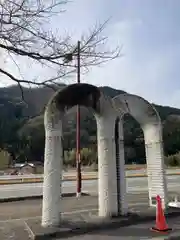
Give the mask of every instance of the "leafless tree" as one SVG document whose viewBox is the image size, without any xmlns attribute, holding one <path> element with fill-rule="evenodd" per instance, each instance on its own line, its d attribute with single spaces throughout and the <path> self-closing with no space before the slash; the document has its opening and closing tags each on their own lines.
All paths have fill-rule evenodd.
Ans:
<svg viewBox="0 0 180 240">
<path fill-rule="evenodd" d="M 0 51 L 8 55 L 9 60 L 10 58 L 19 69 L 22 69 L 18 64 L 18 60 L 27 59 L 32 60 L 43 66 L 53 67 L 57 70 L 55 76 L 40 81 L 36 79 L 26 79 L 17 77 L 10 69 L 0 66 L 0 73 L 4 75 L 17 83 L 22 90 L 22 84 L 44 85 L 51 86 L 61 81 L 62 83 L 62 78 L 76 72 L 76 64 L 73 60 L 73 57 L 77 55 L 77 51 L 76 44 L 71 36 L 61 37 L 58 33 L 54 33 L 51 29 L 47 30 L 48 21 L 56 14 L 61 14 L 64 12 L 63 7 L 67 5 L 67 0 L 0 0 Z M 102 24 L 94 26 L 92 30 L 82 36 L 81 43 L 81 67 L 86 70 L 91 66 L 95 66 L 107 61 L 111 60 L 120 56 L 120 46 L 112 50 L 107 50 L 105 46 L 107 38 L 102 36 L 102 32 L 108 22 Z"/>
</svg>

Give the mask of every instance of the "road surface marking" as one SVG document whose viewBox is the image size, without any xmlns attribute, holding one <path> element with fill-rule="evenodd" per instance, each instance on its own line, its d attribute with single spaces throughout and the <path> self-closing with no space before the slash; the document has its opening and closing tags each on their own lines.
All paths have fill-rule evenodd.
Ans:
<svg viewBox="0 0 180 240">
<path fill-rule="evenodd" d="M 29 235 L 33 237 L 34 235 L 33 231 L 31 229 L 27 223 L 25 222 L 27 221 L 23 221 L 24 224 L 28 233 L 29 233 Z"/>
</svg>

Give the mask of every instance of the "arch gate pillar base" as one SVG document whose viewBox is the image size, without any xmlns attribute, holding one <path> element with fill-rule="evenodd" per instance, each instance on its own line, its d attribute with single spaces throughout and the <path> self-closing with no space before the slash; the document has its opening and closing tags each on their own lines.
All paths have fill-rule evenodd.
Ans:
<svg viewBox="0 0 180 240">
<path fill-rule="evenodd" d="M 149 202 L 150 206 L 155 207 L 156 205 L 156 196 L 158 195 L 161 197 L 162 201 L 162 206 L 164 210 L 168 205 L 168 195 L 166 177 L 165 171 L 164 156 L 163 146 L 162 139 L 162 130 L 161 125 L 156 125 L 149 127 L 148 125 L 144 127 L 143 128 L 145 135 L 145 144 L 147 160 L 147 172 L 148 178 L 149 198 Z"/>
<path fill-rule="evenodd" d="M 41 225 L 44 227 L 49 227 L 47 226 L 55 227 L 59 226 L 61 219 L 61 182 L 62 174 L 63 154 L 62 147 L 60 147 L 62 144 L 62 123 L 60 119 L 60 117 L 58 117 L 56 126 L 52 127 L 54 128 L 50 128 L 47 125 L 45 129 L 46 131 L 45 151 L 44 172 L 43 192 L 42 215 L 42 220 Z"/>
<path fill-rule="evenodd" d="M 119 200 L 119 215 L 127 215 L 128 211 L 127 193 L 126 186 L 126 177 L 125 162 L 124 145 L 124 141 L 123 124 L 123 119 L 119 120 L 118 128 L 119 132 L 119 152 L 118 163 L 119 161 L 117 168 L 119 168 L 119 176 L 117 176 L 117 180 L 119 181 L 119 188 L 118 192 L 120 193 Z"/>
<path fill-rule="evenodd" d="M 114 131 L 115 121 L 116 117 L 101 117 L 97 118 L 97 126 L 98 148 L 98 190 L 99 194 L 98 197 L 99 207 L 99 211 L 98 215 L 101 217 L 109 217 L 116 216 L 118 215 L 117 192 L 116 166 L 115 145 Z"/>
</svg>

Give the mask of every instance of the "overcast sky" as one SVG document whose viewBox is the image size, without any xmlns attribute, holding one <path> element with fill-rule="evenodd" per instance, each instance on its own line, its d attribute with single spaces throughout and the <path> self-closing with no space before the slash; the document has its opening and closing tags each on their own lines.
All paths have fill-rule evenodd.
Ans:
<svg viewBox="0 0 180 240">
<path fill-rule="evenodd" d="M 180 17 L 180 0 L 87 0 L 73 0 L 65 6 L 67 11 L 59 17 L 53 20 L 52 25 L 54 29 L 59 29 L 63 32 L 68 30 L 76 39 L 88 28 L 92 27 L 97 22 L 102 22 L 108 18 L 112 17 L 110 22 L 104 34 L 109 37 L 109 42 L 111 46 L 119 44 L 123 46 L 122 52 L 123 57 L 108 63 L 102 67 L 95 68 L 87 75 L 82 77 L 82 81 L 94 84 L 99 86 L 104 85 L 123 90 L 143 97 L 150 101 L 158 104 L 174 106 L 180 108 Z M 73 78 L 71 82 L 76 81 Z"/>
</svg>

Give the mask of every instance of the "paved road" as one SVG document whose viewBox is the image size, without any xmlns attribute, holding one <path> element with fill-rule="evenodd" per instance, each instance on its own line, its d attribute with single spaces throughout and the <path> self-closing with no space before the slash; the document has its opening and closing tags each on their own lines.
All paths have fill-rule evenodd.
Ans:
<svg viewBox="0 0 180 240">
<path fill-rule="evenodd" d="M 168 225 L 174 229 L 168 233 L 159 233 L 151 231 L 150 228 L 155 224 L 152 221 L 147 223 L 141 224 L 132 225 L 127 227 L 122 227 L 117 229 L 109 230 L 104 230 L 93 232 L 91 233 L 78 236 L 69 237 L 68 239 L 71 240 L 91 240 L 95 239 L 102 240 L 141 240 L 139 239 L 146 240 L 166 240 L 170 239 L 175 240 L 179 240 L 180 238 L 180 217 L 175 218 L 171 219 L 167 222 L 170 224 Z M 53 240 L 65 240 L 68 238 L 56 238 Z"/>
<path fill-rule="evenodd" d="M 12 219 L 25 218 L 29 218 L 36 217 L 41 215 L 42 207 L 42 201 L 41 199 L 38 199 L 34 200 L 29 200 L 10 202 L 0 203 L 0 222 L 5 220 Z M 71 213 L 75 214 L 76 213 L 84 212 L 97 211 L 98 207 L 98 197 L 96 196 L 82 196 L 81 198 L 71 197 L 65 197 L 62 199 L 62 203 L 60 207 L 59 211 L 63 212 L 66 215 Z M 144 205 L 142 206 L 148 205 L 148 195 L 149 194 L 146 193 L 142 194 L 128 194 L 128 202 L 130 207 L 134 206 L 135 207 L 139 205 L 139 204 Z"/>
<path fill-rule="evenodd" d="M 22 175 L 2 175 L 0 176 L 0 180 L 13 179 L 28 178 L 42 178 L 43 176 L 43 174 L 24 174 Z M 77 172 L 76 174 L 76 171 L 72 171 L 64 172 L 63 170 L 63 177 L 69 177 L 76 176 Z M 93 176 L 97 174 L 97 172 L 82 172 L 84 176 L 85 175 L 91 175 L 89 176 L 93 175 Z"/>
<path fill-rule="evenodd" d="M 42 195 L 42 183 L 32 183 L 28 184 L 24 184 L 6 185 L 1 185 L 0 188 L 0 199 L 5 198 L 18 197 L 33 196 L 37 196 Z M 131 193 L 135 193 L 148 192 L 147 179 L 146 177 L 142 178 L 127 178 L 127 192 Z M 82 188 L 83 191 L 86 192 L 97 193 L 98 191 L 98 187 L 97 180 L 85 180 L 87 181 L 83 181 Z M 168 189 L 172 191 L 175 191 L 179 189 L 180 183 L 180 176 L 167 176 L 168 184 Z M 72 192 L 76 192 L 76 182 L 74 181 L 64 181 L 63 184 L 62 191 L 63 193 Z"/>
<path fill-rule="evenodd" d="M 31 174 L 26 174 L 26 175 L 0 175 L 0 180 L 9 179 L 15 179 L 22 178 L 22 177 L 23 176 L 23 178 L 31 178 L 31 177 L 36 178 L 40 178 L 44 176 L 41 174 L 35 174 L 37 175 Z M 136 175 L 141 174 L 145 174 L 147 173 L 146 169 L 141 169 L 139 170 L 127 170 L 126 172 L 126 176 Z M 67 172 L 63 171 L 63 176 L 76 176 L 76 170 L 71 170 Z M 166 174 L 171 174 L 180 173 L 180 169 L 166 169 Z M 87 175 L 92 176 L 97 175 L 97 172 L 93 172 L 87 171 L 88 172 L 83 172 L 83 175 Z"/>
<path fill-rule="evenodd" d="M 29 200 L 19 201 L 0 203 L 0 222 L 5 221 L 9 221 L 11 219 L 26 219 L 39 218 L 40 215 L 41 217 L 42 209 L 42 200 L 40 199 L 36 199 L 34 200 Z M 81 213 L 96 212 L 97 214 L 98 204 L 98 197 L 96 196 L 82 196 L 81 198 L 71 197 L 66 197 L 62 198 L 62 201 L 59 207 L 59 211 L 63 213 L 65 215 L 76 215 Z M 128 205 L 131 209 L 133 208 L 137 210 L 140 208 L 144 208 L 148 206 L 148 193 L 143 193 L 139 194 L 135 193 L 128 193 L 127 198 Z M 171 191 L 170 195 L 174 194 Z M 180 189 L 178 193 L 176 194 L 180 194 Z"/>
<path fill-rule="evenodd" d="M 146 169 L 142 169 L 138 170 L 130 170 L 126 171 L 126 176 L 138 174 L 147 174 L 147 173 Z M 180 173 L 180 169 L 166 169 L 166 174 L 171 174 Z"/>
<path fill-rule="evenodd" d="M 8 238 L 2 237 L 8 234 L 12 236 L 13 231 L 26 222 L 34 221 L 39 223 L 41 214 L 42 202 L 41 200 L 27 200 L 23 201 L 19 201 L 10 203 L 0 203 L 0 229 L 4 230 L 0 232 L 0 239 L 4 240 Z M 63 198 L 59 211 L 62 211 L 65 219 L 70 219 L 73 221 L 77 222 L 83 219 L 90 219 L 93 215 L 97 214 L 98 202 L 96 196 L 87 196 L 77 199 L 76 197 L 72 198 Z M 71 238 L 69 239 L 76 240 L 80 239 L 85 240 L 96 239 L 105 239 L 109 240 L 114 239 L 132 239 L 136 240 L 143 239 L 153 239 L 154 234 L 148 229 L 153 226 L 154 226 L 155 222 L 154 221 L 147 224 L 140 224 L 122 228 L 111 231 L 103 231 L 76 237 Z M 146 209 L 148 202 L 148 193 L 141 194 L 128 194 L 128 199 L 129 207 L 138 210 L 138 206 L 140 205 L 140 209 L 144 207 Z M 178 221 L 172 222 L 168 222 L 170 226 L 179 229 L 179 218 Z M 25 237 L 21 239 L 19 235 L 18 237 L 12 239 L 20 240 L 29 239 Z M 136 238 L 129 238 L 133 236 Z M 17 225 L 13 227 L 14 224 Z M 27 237 L 27 231 L 26 234 Z M 149 238 L 143 238 L 148 237 Z"/>
</svg>

